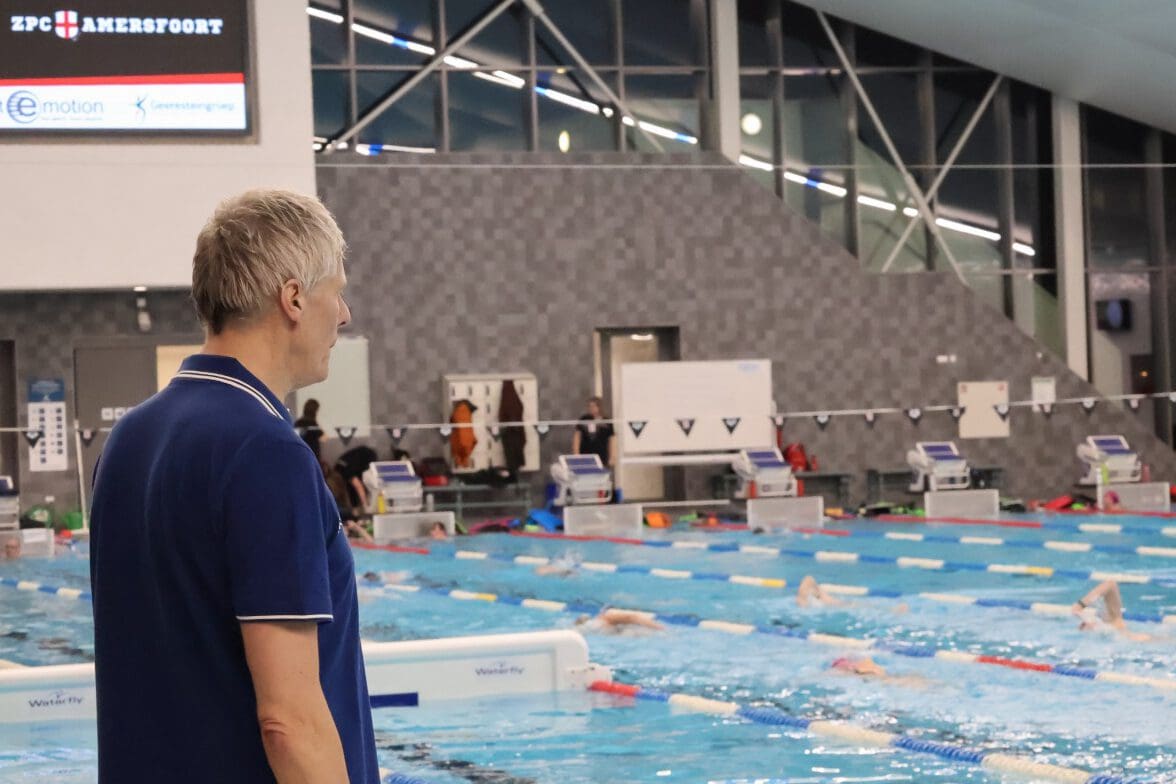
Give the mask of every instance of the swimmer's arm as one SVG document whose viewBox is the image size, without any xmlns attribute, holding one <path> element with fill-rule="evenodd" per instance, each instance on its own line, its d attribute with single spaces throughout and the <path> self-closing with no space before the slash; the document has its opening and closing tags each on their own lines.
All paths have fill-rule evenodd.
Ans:
<svg viewBox="0 0 1176 784">
<path fill-rule="evenodd" d="M 606 610 L 602 615 L 602 620 L 614 626 L 627 625 L 634 625 L 662 631 L 665 627 L 660 623 L 639 612 L 616 609 Z"/>
<path fill-rule="evenodd" d="M 308 622 L 247 622 L 241 624 L 244 647 L 255 690 L 259 725 L 266 757 L 279 784 L 336 784 L 347 780 L 348 776 L 340 738 L 323 693 L 319 676 L 318 633 L 317 624 Z"/>
<path fill-rule="evenodd" d="M 1074 603 L 1072 609 L 1075 613 L 1080 614 L 1082 610 L 1092 605 L 1105 595 L 1109 591 L 1117 587 L 1116 583 L 1111 580 L 1105 580 Z"/>
</svg>

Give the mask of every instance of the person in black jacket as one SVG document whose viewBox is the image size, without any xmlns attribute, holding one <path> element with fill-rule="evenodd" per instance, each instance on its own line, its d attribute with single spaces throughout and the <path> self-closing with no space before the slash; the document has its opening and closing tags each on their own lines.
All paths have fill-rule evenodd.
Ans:
<svg viewBox="0 0 1176 784">
<path fill-rule="evenodd" d="M 311 449 L 315 456 L 316 460 L 321 460 L 321 443 L 324 433 L 317 420 L 317 416 L 320 406 L 319 402 L 313 398 L 305 401 L 301 417 L 293 425 L 298 433 Z"/>
</svg>

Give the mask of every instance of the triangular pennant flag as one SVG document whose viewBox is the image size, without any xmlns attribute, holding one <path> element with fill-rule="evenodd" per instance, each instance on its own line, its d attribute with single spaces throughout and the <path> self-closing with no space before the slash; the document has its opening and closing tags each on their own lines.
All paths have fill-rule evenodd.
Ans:
<svg viewBox="0 0 1176 784">
<path fill-rule="evenodd" d="M 535 429 L 541 440 L 547 436 L 550 431 L 550 425 L 546 423 L 535 424 Z"/>
<path fill-rule="evenodd" d="M 965 407 L 958 406 L 956 407 L 952 407 L 947 410 L 949 414 L 953 420 L 958 422 L 962 416 L 965 411 Z"/>
<path fill-rule="evenodd" d="M 80 429 L 79 436 L 84 446 L 88 447 L 92 443 L 96 436 L 97 432 L 95 429 L 89 428 Z"/>
<path fill-rule="evenodd" d="M 1053 410 L 1053 403 L 1042 403 L 1040 406 L 1040 411 L 1048 418 L 1052 416 Z"/>
<path fill-rule="evenodd" d="M 1133 411 L 1138 411 L 1140 407 L 1140 402 L 1141 402 L 1139 398 L 1130 398 L 1126 401 L 1129 408 Z"/>
<path fill-rule="evenodd" d="M 772 418 L 773 423 L 777 428 L 781 428 L 784 426 L 785 418 L 783 415 L 774 415 Z"/>
<path fill-rule="evenodd" d="M 1081 405 L 1087 414 L 1090 414 L 1094 409 L 1097 403 L 1097 401 L 1093 398 L 1088 397 L 1081 400 Z"/>
<path fill-rule="evenodd" d="M 23 431 L 23 435 L 30 448 L 35 447 L 38 442 L 40 441 L 43 436 L 43 431 L 30 429 Z"/>
<path fill-rule="evenodd" d="M 814 419 L 820 430 L 824 430 L 830 420 L 830 415 L 827 413 L 822 413 L 815 415 Z"/>
<path fill-rule="evenodd" d="M 922 414 L 922 410 L 916 407 L 905 410 L 908 417 L 913 423 L 917 424 L 921 418 Z"/>
<path fill-rule="evenodd" d="M 695 424 L 695 419 L 691 418 L 680 418 L 675 420 L 685 435 L 689 436 Z"/>
<path fill-rule="evenodd" d="M 998 416 L 1003 420 L 1007 419 L 1011 409 L 1007 403 L 1001 403 L 993 406 L 994 409 Z"/>
<path fill-rule="evenodd" d="M 501 436 L 501 428 L 497 425 L 491 425 L 487 427 L 492 438 L 496 441 L 500 440 Z"/>
<path fill-rule="evenodd" d="M 863 416 L 868 427 L 873 428 L 875 424 L 877 415 L 875 411 L 866 411 Z"/>
<path fill-rule="evenodd" d="M 628 425 L 633 433 L 634 437 L 639 438 L 647 423 L 647 421 L 629 421 Z"/>
<path fill-rule="evenodd" d="M 453 428 L 447 425 L 442 425 L 438 430 L 440 436 L 443 441 L 449 438 L 452 432 Z"/>
<path fill-rule="evenodd" d="M 355 435 L 357 428 L 353 426 L 349 427 L 336 427 L 335 430 L 344 445 L 348 445 Z"/>
<path fill-rule="evenodd" d="M 385 429 L 394 446 L 398 446 L 404 436 L 404 432 L 403 428 L 397 427 L 389 427 Z"/>
<path fill-rule="evenodd" d="M 729 434 L 732 434 L 741 422 L 741 417 L 724 417 L 722 420 L 724 425 L 728 431 Z"/>
</svg>

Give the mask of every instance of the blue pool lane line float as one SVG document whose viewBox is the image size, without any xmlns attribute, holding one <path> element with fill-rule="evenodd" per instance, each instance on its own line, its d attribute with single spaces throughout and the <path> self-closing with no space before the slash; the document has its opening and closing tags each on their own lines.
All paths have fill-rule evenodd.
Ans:
<svg viewBox="0 0 1176 784">
<path fill-rule="evenodd" d="M 1039 762 L 1023 757 L 900 734 L 875 730 L 848 722 L 797 717 L 775 708 L 750 706 L 684 694 L 678 694 L 615 682 L 597 681 L 589 686 L 592 691 L 611 694 L 627 698 L 666 703 L 677 709 L 725 717 L 736 716 L 758 724 L 787 727 L 867 747 L 893 748 L 934 755 L 943 759 L 975 765 L 990 770 L 1067 784 L 1147 784 L 1146 780 L 1108 775 L 1099 775 L 1080 769 Z"/>
</svg>

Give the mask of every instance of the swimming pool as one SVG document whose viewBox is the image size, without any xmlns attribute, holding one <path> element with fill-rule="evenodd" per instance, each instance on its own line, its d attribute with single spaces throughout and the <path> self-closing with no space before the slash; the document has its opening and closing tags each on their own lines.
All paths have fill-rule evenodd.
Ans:
<svg viewBox="0 0 1176 784">
<path fill-rule="evenodd" d="M 578 614 L 604 604 L 655 611 L 669 623 L 666 631 L 652 636 L 589 635 L 592 659 L 612 667 L 617 681 L 750 706 L 776 707 L 796 717 L 850 719 L 863 726 L 976 748 L 1009 752 L 1056 764 L 1155 781 L 1176 780 L 1176 691 L 1166 685 L 1176 674 L 1172 624 L 1158 621 L 1176 613 L 1176 557 L 1137 554 L 1132 548 L 1176 546 L 1161 519 L 1118 518 L 1132 533 L 1081 531 L 1082 517 L 1017 517 L 1016 521 L 1051 523 L 1043 528 L 954 525 L 903 525 L 870 521 L 831 523 L 823 535 L 760 536 L 738 531 L 648 532 L 651 545 L 491 535 L 428 544 L 429 554 L 357 550 L 358 571 L 406 572 L 406 585 L 361 589 L 363 636 L 374 641 L 570 627 Z M 429 781 L 914 781 L 1020 781 L 958 761 L 905 751 L 835 743 L 798 729 L 675 710 L 666 704 L 590 693 L 462 702 L 445 708 L 375 710 L 381 765 Z M 93 651 L 87 602 L 0 586 L 0 657 L 27 665 L 82 661 Z M 0 780 L 94 781 L 93 731 L 86 726 L 0 727 Z M 1072 617 L 1051 615 L 1043 605 L 1067 605 L 1096 583 L 1077 575 L 1104 572 L 1148 582 L 1122 584 L 1126 607 L 1144 619 L 1130 625 L 1161 637 L 1149 644 L 1078 631 Z M 85 589 L 86 559 L 69 554 L 50 561 L 1 563 L 0 577 Z M 902 596 L 856 597 L 851 607 L 797 608 L 794 588 L 804 573 L 826 582 Z M 864 645 L 894 675 L 917 676 L 895 683 L 832 674 L 830 660 Z M 538 576 L 533 562 L 553 556 L 581 563 L 569 576 Z M 522 596 L 568 603 L 566 611 L 519 606 Z M 1111 548 L 1077 552 L 1044 546 L 1046 542 L 1085 543 Z M 989 570 L 992 565 L 1041 567 L 1026 575 Z M 1102 682 L 1086 675 L 1106 672 L 1127 682 Z M 884 538 L 886 533 L 925 535 L 933 540 Z M 481 596 L 477 601 L 452 599 L 454 589 Z M 1010 606 L 959 604 L 960 597 Z M 731 576 L 767 579 L 756 584 L 730 581 Z M 700 619 L 734 623 L 699 628 Z"/>
</svg>

